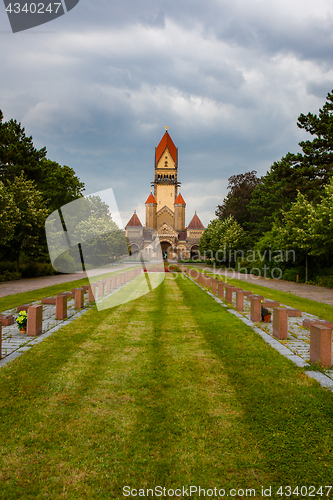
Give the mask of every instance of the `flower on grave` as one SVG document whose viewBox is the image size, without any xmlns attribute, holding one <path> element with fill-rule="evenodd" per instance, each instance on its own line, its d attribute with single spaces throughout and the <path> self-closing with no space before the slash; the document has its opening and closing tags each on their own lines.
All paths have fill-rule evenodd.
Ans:
<svg viewBox="0 0 333 500">
<path fill-rule="evenodd" d="M 18 316 L 15 320 L 19 329 L 26 328 L 27 322 L 27 312 L 25 311 L 20 311 Z"/>
</svg>

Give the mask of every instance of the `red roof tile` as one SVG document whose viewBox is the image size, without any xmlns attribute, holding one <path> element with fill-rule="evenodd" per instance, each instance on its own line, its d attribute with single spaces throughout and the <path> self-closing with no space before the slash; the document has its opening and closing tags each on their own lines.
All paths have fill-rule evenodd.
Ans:
<svg viewBox="0 0 333 500">
<path fill-rule="evenodd" d="M 130 227 L 142 227 L 142 225 L 136 213 L 135 212 L 129 221 L 125 228 Z"/>
<path fill-rule="evenodd" d="M 205 229 L 196 213 L 192 219 L 187 229 Z"/>
<path fill-rule="evenodd" d="M 168 132 L 166 131 L 163 137 L 158 145 L 156 149 L 156 164 L 157 164 L 163 153 L 166 148 L 167 146 L 169 150 L 172 157 L 176 164 L 177 164 L 177 149 L 172 140 Z"/>
<path fill-rule="evenodd" d="M 186 205 L 186 204 L 181 194 L 179 193 L 174 203 L 175 204 L 181 204 Z"/>
<path fill-rule="evenodd" d="M 149 196 L 146 201 L 145 204 L 152 203 L 157 204 L 157 202 L 153 194 L 151 192 Z"/>
</svg>

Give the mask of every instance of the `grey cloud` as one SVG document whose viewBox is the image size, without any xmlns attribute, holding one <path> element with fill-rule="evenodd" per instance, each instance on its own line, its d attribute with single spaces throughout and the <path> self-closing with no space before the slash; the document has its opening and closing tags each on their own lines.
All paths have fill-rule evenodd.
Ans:
<svg viewBox="0 0 333 500">
<path fill-rule="evenodd" d="M 179 176 L 184 185 L 193 182 L 201 186 L 221 180 L 217 193 L 201 202 L 203 210 L 213 218 L 218 195 L 223 198 L 227 178 L 232 174 L 254 169 L 263 175 L 273 162 L 290 151 L 297 151 L 302 132 L 295 127 L 299 113 L 316 112 L 333 86 L 330 60 L 332 52 L 331 17 L 327 15 L 320 26 L 318 19 L 285 14 L 274 16 L 274 4 L 264 12 L 251 13 L 244 2 L 155 1 L 94 2 L 86 0 L 53 24 L 54 33 L 12 36 L 1 35 L 2 50 L 0 58 L 3 76 L 0 82 L 1 108 L 7 118 L 15 117 L 22 122 L 38 147 L 47 146 L 49 157 L 75 169 L 90 193 L 106 187 L 113 187 L 120 208 L 125 214 L 128 206 L 135 208 L 146 199 L 153 176 L 154 150 L 168 124 L 171 136 L 179 149 Z M 2 20 L 0 29 L 6 29 Z"/>
</svg>

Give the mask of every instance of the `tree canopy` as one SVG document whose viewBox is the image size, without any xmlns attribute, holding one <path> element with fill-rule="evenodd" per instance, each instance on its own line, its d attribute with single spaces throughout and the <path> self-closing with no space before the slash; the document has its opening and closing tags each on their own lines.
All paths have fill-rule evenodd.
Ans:
<svg viewBox="0 0 333 500">
<path fill-rule="evenodd" d="M 23 173 L 18 177 L 16 177 L 12 183 L 6 187 L 1 183 L 1 188 L 4 195 L 4 199 L 10 200 L 10 209 L 15 215 L 11 218 L 10 233 L 6 241 L 7 253 L 11 255 L 11 258 L 17 262 L 17 270 L 19 270 L 20 257 L 23 251 L 27 256 L 36 257 L 40 251 L 44 243 L 42 236 L 45 220 L 48 214 L 48 210 L 41 194 L 37 189 L 33 181 L 27 179 Z"/>
<path fill-rule="evenodd" d="M 18 270 L 22 253 L 29 259 L 39 259 L 48 260 L 44 226 L 45 221 L 48 215 L 62 206 L 82 196 L 84 185 L 76 175 L 73 169 L 65 165 L 63 166 L 46 158 L 46 148 L 37 149 L 34 145 L 32 137 L 27 137 L 24 129 L 20 123 L 13 119 L 5 121 L 1 109 L 0 112 L 0 228 L 2 232 L 2 239 L 0 247 L 0 255 L 2 259 L 16 260 Z"/>
<path fill-rule="evenodd" d="M 245 237 L 245 231 L 231 215 L 224 220 L 216 219 L 210 222 L 204 232 L 200 240 L 199 247 L 200 253 L 207 256 L 212 259 L 218 261 L 226 261 L 228 264 L 230 260 L 229 256 L 234 252 L 241 249 L 244 243 Z"/>
<path fill-rule="evenodd" d="M 311 140 L 301 141 L 299 145 L 303 152 L 295 154 L 289 153 L 279 161 L 274 162 L 270 169 L 253 191 L 249 207 L 250 219 L 250 228 L 255 237 L 260 237 L 265 231 L 269 231 L 276 220 L 282 221 L 282 213 L 289 210 L 292 203 L 296 200 L 298 191 L 307 197 L 310 202 L 319 203 L 324 187 L 329 181 L 332 175 L 333 165 L 333 91 L 327 95 L 325 106 L 319 110 L 319 116 L 311 113 L 300 115 L 297 122 L 298 127 L 305 130 L 315 137 Z M 255 224 L 251 223 L 251 214 Z"/>
<path fill-rule="evenodd" d="M 228 193 L 222 204 L 217 206 L 217 209 L 215 215 L 222 220 L 230 216 L 230 215 L 241 225 L 245 228 L 252 218 L 252 215 L 248 209 L 252 194 L 254 190 L 261 182 L 260 178 L 256 177 L 257 171 L 253 170 L 253 171 L 231 176 L 228 180 Z"/>
<path fill-rule="evenodd" d="M 76 175 L 74 170 L 66 165 L 62 166 L 57 163 L 46 158 L 46 148 L 44 147 L 39 150 L 35 148 L 32 137 L 27 137 L 24 129 L 20 123 L 12 119 L 6 122 L 3 121 L 3 114 L 0 109 L 0 180 L 6 185 L 10 185 L 23 171 L 26 179 L 34 181 L 37 189 L 41 194 L 48 207 L 50 213 L 65 204 L 81 196 L 84 189 L 84 185 Z"/>
</svg>

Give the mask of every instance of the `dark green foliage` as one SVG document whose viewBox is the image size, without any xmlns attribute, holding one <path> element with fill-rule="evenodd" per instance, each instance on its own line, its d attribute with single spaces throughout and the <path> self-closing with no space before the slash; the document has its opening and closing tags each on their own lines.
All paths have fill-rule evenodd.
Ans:
<svg viewBox="0 0 333 500">
<path fill-rule="evenodd" d="M 215 215 L 221 219 L 227 219 L 230 215 L 246 230 L 249 223 L 253 220 L 254 214 L 249 212 L 249 205 L 254 189 L 261 184 L 261 179 L 256 176 L 257 173 L 254 169 L 253 171 L 231 176 L 228 180 L 228 189 L 229 191 L 227 196 L 223 201 L 222 205 L 218 205 Z"/>
<path fill-rule="evenodd" d="M 269 172 L 261 178 L 261 183 L 257 185 L 252 194 L 249 206 L 249 227 L 255 236 L 259 237 L 266 231 L 270 230 L 275 219 L 282 222 L 282 211 L 288 211 L 295 200 L 299 191 L 306 196 L 309 201 L 317 203 L 325 185 L 332 175 L 333 159 L 333 91 L 328 93 L 325 105 L 319 111 L 319 115 L 307 114 L 301 114 L 298 119 L 297 125 L 314 136 L 314 139 L 300 142 L 299 145 L 302 149 L 302 153 L 295 154 L 289 153 L 279 161 L 275 162 L 271 167 Z"/>
<path fill-rule="evenodd" d="M 0 109 L 0 205 L 2 209 L 0 216 L 0 227 L 4 236 L 0 246 L 0 259 L 9 259 L 16 260 L 18 272 L 20 265 L 20 258 L 23 254 L 28 258 L 43 259 L 46 263 L 49 259 L 45 236 L 44 225 L 47 215 L 64 205 L 82 196 L 84 185 L 75 174 L 74 170 L 66 165 L 62 166 L 57 163 L 46 158 L 46 148 L 35 149 L 32 137 L 27 137 L 24 128 L 15 120 L 3 121 L 3 114 Z"/>
<path fill-rule="evenodd" d="M 28 178 L 39 182 L 40 162 L 46 155 L 46 147 L 38 150 L 33 145 L 32 137 L 26 137 L 24 128 L 17 121 L 12 119 L 7 122 L 3 122 L 3 114 L 0 109 L 0 179 L 4 182 L 12 182 L 16 176 L 20 175 L 23 169 Z"/>
<path fill-rule="evenodd" d="M 17 121 L 12 119 L 7 122 L 3 122 L 3 115 L 0 109 L 0 180 L 8 185 L 23 172 L 28 180 L 34 180 L 37 189 L 42 193 L 44 201 L 47 201 L 50 214 L 54 210 L 71 201 L 81 196 L 84 188 L 84 184 L 80 182 L 73 169 L 67 166 L 61 166 L 57 163 L 46 158 L 46 147 L 38 150 L 34 147 L 32 137 L 25 136 L 25 129 Z"/>
<path fill-rule="evenodd" d="M 50 213 L 64 205 L 80 197 L 84 189 L 84 185 L 75 174 L 74 170 L 66 165 L 62 166 L 56 162 L 44 158 L 40 163 L 39 180 L 37 187 L 42 193 L 43 197 L 46 201 Z"/>
<path fill-rule="evenodd" d="M 75 260 L 73 256 L 71 255 L 69 251 L 62 254 L 55 260 L 54 265 L 55 269 L 61 269 L 63 273 L 75 273 L 77 269 L 77 265 Z M 82 266 L 79 262 L 78 265 L 80 265 L 80 270 L 82 270 Z"/>
<path fill-rule="evenodd" d="M 244 240 L 250 248 L 260 252 L 278 249 L 283 251 L 291 249 L 295 251 L 295 259 L 291 262 L 280 261 L 279 266 L 284 279 L 304 281 L 308 279 L 315 280 L 323 274 L 329 273 L 333 255 L 332 235 L 333 205 L 333 197 L 330 182 L 333 176 L 333 91 L 327 94 L 326 101 L 318 116 L 311 113 L 299 115 L 297 126 L 310 134 L 313 139 L 299 142 L 302 152 L 295 154 L 288 152 L 282 159 L 273 163 L 266 175 L 258 179 L 255 171 L 230 177 L 228 186 L 229 192 L 222 204 L 217 206 L 216 215 L 224 221 L 231 214 L 241 225 L 246 232 Z M 261 274 L 266 266 L 270 273 L 276 264 L 263 259 L 259 261 L 255 259 L 250 263 L 244 259 L 239 264 L 245 268 L 257 267 Z M 214 238 L 204 233 L 201 246 L 209 247 L 215 253 Z M 320 283 L 332 283 L 327 278 Z M 218 246 L 223 251 L 223 245 Z"/>
</svg>

